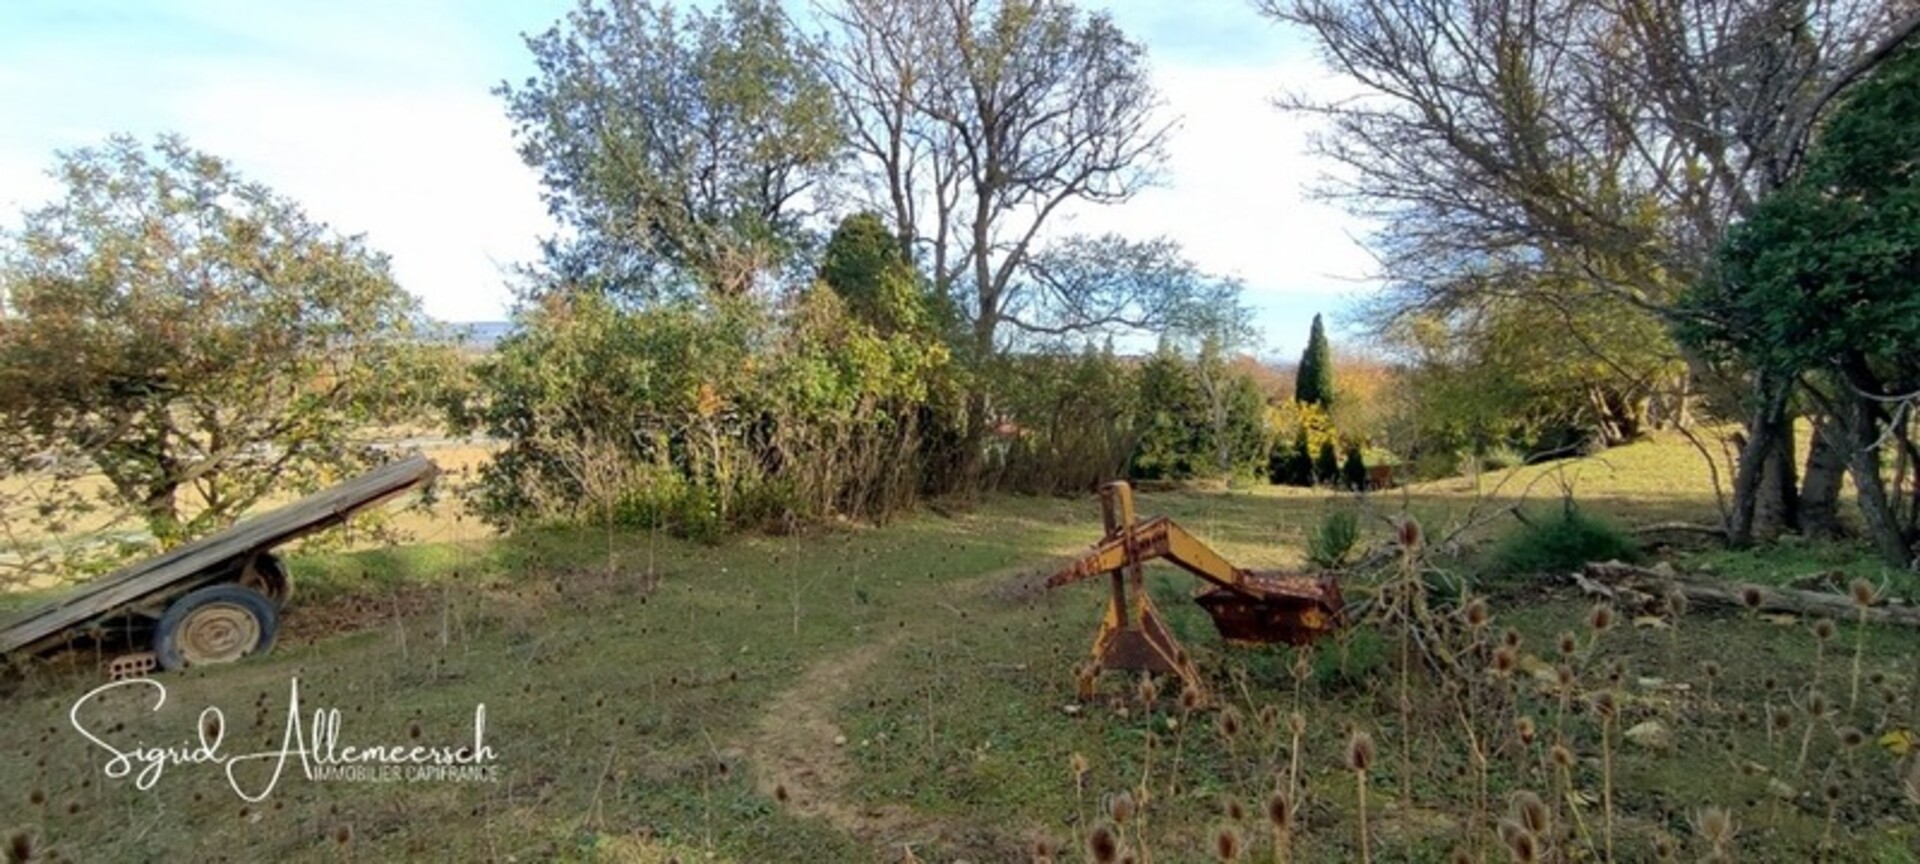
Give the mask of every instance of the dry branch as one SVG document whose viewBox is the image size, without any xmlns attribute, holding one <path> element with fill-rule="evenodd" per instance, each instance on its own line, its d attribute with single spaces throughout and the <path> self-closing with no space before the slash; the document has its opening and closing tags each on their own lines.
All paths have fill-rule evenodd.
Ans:
<svg viewBox="0 0 1920 864">
<path fill-rule="evenodd" d="M 1748 605 L 1743 599 L 1750 593 L 1758 598 L 1757 611 L 1856 620 L 1862 617 L 1869 622 L 1920 628 L 1920 607 L 1879 605 L 1862 610 L 1845 594 L 1811 591 L 1734 583 L 1662 569 L 1652 569 L 1612 561 L 1587 564 L 1583 573 L 1575 574 L 1574 581 L 1590 593 L 1601 593 L 1629 603 L 1647 601 L 1655 602 L 1677 589 L 1694 604 L 1742 609 Z"/>
</svg>

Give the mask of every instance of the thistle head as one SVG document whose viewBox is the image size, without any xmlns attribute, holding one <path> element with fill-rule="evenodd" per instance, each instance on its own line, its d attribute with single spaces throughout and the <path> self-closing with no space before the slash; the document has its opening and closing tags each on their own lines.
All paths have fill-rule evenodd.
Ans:
<svg viewBox="0 0 1920 864">
<path fill-rule="evenodd" d="M 1373 761 L 1374 753 L 1374 742 L 1370 735 L 1363 730 L 1355 729 L 1349 739 L 1347 753 L 1347 767 L 1357 773 L 1364 773 L 1368 771 Z"/>
</svg>

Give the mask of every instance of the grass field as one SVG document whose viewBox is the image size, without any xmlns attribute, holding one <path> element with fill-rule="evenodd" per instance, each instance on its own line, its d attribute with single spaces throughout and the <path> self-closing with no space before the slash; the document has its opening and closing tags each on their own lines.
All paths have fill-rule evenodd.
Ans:
<svg viewBox="0 0 1920 864">
<path fill-rule="evenodd" d="M 1145 704 L 1134 681 L 1108 675 L 1095 702 L 1075 703 L 1073 674 L 1098 626 L 1103 592 L 1089 585 L 1036 595 L 1033 580 L 1100 535 L 1095 499 L 995 498 L 971 510 L 930 510 L 886 527 L 833 526 L 794 536 L 740 536 L 709 547 L 642 534 L 577 531 L 490 537 L 468 520 L 417 525 L 425 544 L 296 557 L 297 592 L 275 652 L 243 663 L 167 676 L 164 706 L 148 691 L 117 690 L 84 706 L 82 721 L 112 743 L 185 746 L 217 705 L 226 755 L 279 747 L 295 677 L 303 710 L 339 708 L 342 744 L 471 744 L 476 704 L 485 703 L 485 742 L 498 756 L 495 782 L 307 780 L 295 765 L 264 800 L 243 801 L 217 764 L 170 765 L 149 789 L 103 774 L 109 755 L 69 725 L 72 704 L 100 681 L 93 656 L 68 656 L 24 670 L 0 707 L 0 813 L 13 842 L 78 860 L 1026 861 L 1049 845 L 1057 861 L 1089 860 L 1085 841 L 1099 824 L 1141 861 L 1214 861 L 1224 833 L 1244 860 L 1276 860 L 1266 806 L 1277 777 L 1299 777 L 1287 846 L 1294 861 L 1358 861 L 1362 836 L 1375 861 L 1511 860 L 1497 825 L 1517 789 L 1543 797 L 1549 860 L 1599 860 L 1650 861 L 1664 836 L 1684 861 L 1708 857 L 1722 807 L 1732 823 L 1726 849 L 1740 861 L 1914 861 L 1917 844 L 1905 761 L 1877 741 L 1915 722 L 1913 634 L 1841 623 L 1825 643 L 1802 621 L 1698 609 L 1674 621 L 1620 614 L 1606 633 L 1589 633 L 1590 603 L 1558 579 L 1474 579 L 1484 541 L 1516 524 L 1496 510 L 1524 490 L 1544 510 L 1568 487 L 1588 510 L 1628 524 L 1713 518 L 1704 465 L 1683 442 L 1660 440 L 1572 463 L 1434 484 L 1354 502 L 1325 493 L 1270 488 L 1142 494 L 1142 511 L 1171 515 L 1243 567 L 1300 568 L 1307 534 L 1331 508 L 1362 506 L 1365 543 L 1387 543 L 1390 515 L 1412 511 L 1434 538 L 1493 514 L 1434 564 L 1489 600 L 1492 639 L 1510 627 L 1520 640 L 1510 671 L 1412 669 L 1402 710 L 1399 631 L 1364 621 L 1302 659 L 1289 649 L 1227 650 L 1186 595 L 1194 580 L 1160 565 L 1149 570 L 1156 601 L 1222 698 L 1220 707 L 1189 712 L 1170 691 Z M 1847 548 L 1797 545 L 1765 552 L 1673 551 L 1679 564 L 1772 583 L 1832 568 L 1909 588 Z M 1372 736 L 1363 824 L 1359 778 L 1347 766 L 1352 731 Z M 1348 598 L 1365 604 L 1389 573 L 1352 577 Z M 1111 800 L 1125 790 L 1135 807 L 1113 826 Z M 1560 633 L 1574 633 L 1574 654 L 1560 658 Z M 241 769 L 242 787 L 257 789 L 265 777 Z M 1553 668 L 1563 662 L 1573 675 L 1564 691 Z M 1604 691 L 1610 721 L 1589 706 Z M 1857 645 L 1861 695 L 1851 695 Z"/>
</svg>

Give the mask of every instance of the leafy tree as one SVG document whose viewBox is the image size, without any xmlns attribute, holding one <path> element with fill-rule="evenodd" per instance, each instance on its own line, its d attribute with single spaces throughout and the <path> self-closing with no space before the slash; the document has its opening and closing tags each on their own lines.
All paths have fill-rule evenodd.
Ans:
<svg viewBox="0 0 1920 864">
<path fill-rule="evenodd" d="M 59 200 L 25 214 L 23 228 L 0 245 L 0 399 L 8 407 L 0 424 L 0 468 L 18 475 L 50 462 L 69 471 L 96 470 L 107 479 L 106 503 L 133 509 L 160 543 L 173 544 L 224 525 L 270 493 L 313 490 L 379 460 L 360 434 L 370 424 L 398 420 L 427 401 L 450 356 L 422 345 L 417 303 L 392 280 L 386 257 L 309 219 L 295 203 L 241 177 L 224 161 L 167 135 L 148 147 L 127 136 L 61 155 L 55 175 L 65 187 Z M 62 525 L 96 503 L 69 497 L 49 510 Z"/>
<path fill-rule="evenodd" d="M 1705 276 L 1719 241 L 1762 197 L 1794 177 L 1813 131 L 1834 99 L 1920 29 L 1920 11 L 1899 4 L 1834 2 L 1760 3 L 1732 0 L 1623 5 L 1591 0 L 1488 4 L 1449 0 L 1259 0 L 1263 12 L 1304 27 L 1335 71 L 1361 84 L 1364 92 L 1332 100 L 1290 99 L 1286 107 L 1331 119 L 1317 149 L 1345 169 L 1327 191 L 1384 226 L 1372 243 L 1390 283 L 1388 299 L 1404 311 L 1428 308 L 1439 296 L 1466 291 L 1485 297 L 1518 287 L 1556 299 L 1555 290 L 1581 284 L 1602 289 L 1673 324 L 1680 291 Z M 1757 512 L 1791 515 L 1792 453 L 1790 406 L 1797 381 L 1733 368 L 1721 376 L 1691 356 L 1693 386 L 1716 385 L 1734 395 L 1747 426 L 1728 523 L 1730 537 L 1740 543 L 1754 536 Z M 1552 277 L 1518 282 L 1460 279 L 1463 274 L 1517 269 Z"/>
<path fill-rule="evenodd" d="M 761 275 L 787 264 L 804 240 L 802 203 L 836 159 L 845 140 L 830 90 L 814 66 L 802 58 L 788 19 L 777 3 L 766 0 L 727 0 L 711 11 L 695 8 L 685 13 L 644 0 L 583 0 L 564 22 L 527 39 L 538 73 L 519 85 L 504 83 L 497 88 L 514 123 L 522 159 L 541 174 L 550 210 L 567 232 L 547 243 L 547 263 L 563 283 L 589 285 L 646 299 L 701 289 L 724 295 L 742 295 Z"/>
<path fill-rule="evenodd" d="M 1131 476 L 1143 479 L 1186 479 L 1196 476 L 1210 460 L 1212 438 L 1205 397 L 1192 371 L 1184 360 L 1168 346 L 1164 345 L 1141 365 L 1138 375 L 1138 417 L 1134 424 L 1140 436 L 1129 468 Z"/>
<path fill-rule="evenodd" d="M 1804 175 L 1760 203 L 1746 222 L 1733 229 L 1721 251 L 1719 279 L 1703 281 L 1688 298 L 1697 314 L 1686 338 L 1720 358 L 1733 358 L 1763 377 L 1809 381 L 1808 392 L 1826 407 L 1843 434 L 1864 521 L 1888 563 L 1903 567 L 1912 560 L 1920 531 L 1920 501 L 1891 499 L 1883 477 L 1882 450 L 1891 449 L 1904 457 L 1893 490 L 1912 489 L 1914 445 L 1902 413 L 1920 386 L 1920 294 L 1913 288 L 1920 274 L 1920 170 L 1911 156 L 1920 150 L 1920 46 L 1908 45 L 1847 94 L 1814 146 Z"/>
<path fill-rule="evenodd" d="M 919 275 L 891 237 L 880 215 L 867 210 L 844 218 L 829 240 L 822 257 L 819 279 L 843 298 L 851 314 L 868 323 L 882 334 L 929 331 L 935 325 L 937 302 L 922 288 Z"/>
<path fill-rule="evenodd" d="M 1346 457 L 1341 468 L 1341 475 L 1344 487 L 1354 491 L 1365 491 L 1368 483 L 1368 470 L 1365 463 L 1361 445 L 1356 442 L 1349 446 Z"/>
<path fill-rule="evenodd" d="M 1296 379 L 1295 398 L 1298 402 L 1330 409 L 1335 401 L 1331 351 L 1325 335 L 1322 316 L 1316 313 L 1312 321 L 1308 343 L 1303 353 Z"/>
<path fill-rule="evenodd" d="M 1330 437 L 1321 443 L 1317 457 L 1314 463 L 1314 479 L 1319 485 L 1338 486 L 1341 478 L 1339 458 L 1334 440 Z"/>
</svg>

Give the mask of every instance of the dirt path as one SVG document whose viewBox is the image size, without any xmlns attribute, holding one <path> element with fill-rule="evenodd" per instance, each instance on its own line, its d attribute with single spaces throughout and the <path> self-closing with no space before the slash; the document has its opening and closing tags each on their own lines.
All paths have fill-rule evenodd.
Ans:
<svg viewBox="0 0 1920 864">
<path fill-rule="evenodd" d="M 755 767 L 757 784 L 763 793 L 778 800 L 784 796 L 788 809 L 800 817 L 824 819 L 836 829 L 898 855 L 906 848 L 929 846 L 941 836 L 938 824 L 899 804 L 868 806 L 850 799 L 844 790 L 854 770 L 846 750 L 851 746 L 835 722 L 835 711 L 860 678 L 902 642 L 900 633 L 815 662 L 793 685 L 779 695 L 761 718 L 744 750 Z"/>
</svg>

